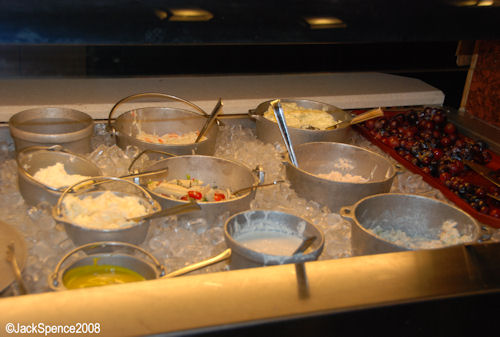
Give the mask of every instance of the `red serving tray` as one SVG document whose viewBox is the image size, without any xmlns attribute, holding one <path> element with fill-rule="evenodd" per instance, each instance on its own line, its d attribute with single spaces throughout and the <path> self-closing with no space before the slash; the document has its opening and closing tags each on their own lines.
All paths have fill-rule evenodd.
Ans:
<svg viewBox="0 0 500 337">
<path fill-rule="evenodd" d="M 464 200 L 458 196 L 446 186 L 437 178 L 425 173 L 417 166 L 408 161 L 401 156 L 391 147 L 374 138 L 370 133 L 368 129 L 361 124 L 353 125 L 354 129 L 391 156 L 412 172 L 421 175 L 425 181 L 435 188 L 440 190 L 446 197 L 460 208 L 482 223 L 496 228 L 500 228 L 500 219 L 480 212 L 473 208 Z M 465 175 L 461 176 L 464 180 L 470 183 L 481 186 L 488 187 L 493 185 L 492 183 L 474 171 L 470 170 Z M 495 170 L 500 169 L 500 156 L 492 151 L 488 150 L 491 154 L 493 160 L 485 166 Z M 385 117 L 390 118 L 398 114 L 408 112 L 408 109 L 396 110 L 384 111 Z M 363 112 L 364 111 L 353 111 L 354 115 Z"/>
</svg>

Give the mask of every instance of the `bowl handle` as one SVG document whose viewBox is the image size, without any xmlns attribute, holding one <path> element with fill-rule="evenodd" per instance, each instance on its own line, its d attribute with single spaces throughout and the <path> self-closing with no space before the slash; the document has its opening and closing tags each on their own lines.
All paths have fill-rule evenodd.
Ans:
<svg viewBox="0 0 500 337">
<path fill-rule="evenodd" d="M 406 172 L 406 170 L 403 165 L 399 164 L 401 163 L 398 163 L 394 164 L 394 169 L 395 167 L 396 174 L 401 174 L 405 172 Z"/>
<path fill-rule="evenodd" d="M 165 267 L 159 263 L 159 261 L 151 254 L 145 250 L 140 247 L 130 243 L 113 241 L 104 241 L 102 242 L 94 242 L 83 245 L 76 248 L 67 253 L 58 263 L 55 268 L 53 273 L 49 275 L 49 285 L 52 290 L 56 290 L 61 289 L 62 285 L 59 281 L 61 268 L 65 261 L 70 257 L 80 251 L 85 249 L 102 247 L 111 246 L 126 247 L 131 248 L 142 253 L 154 263 L 155 267 L 159 272 L 160 277 L 165 275 Z"/>
<path fill-rule="evenodd" d="M 342 206 L 339 212 L 340 215 L 345 218 L 353 219 L 353 214 L 352 216 L 353 210 L 353 206 L 344 206 L 343 208 Z"/>
<path fill-rule="evenodd" d="M 171 95 L 160 93 L 154 93 L 149 92 L 145 93 L 141 93 L 128 96 L 118 101 L 112 108 L 108 116 L 108 120 L 107 129 L 110 132 L 114 132 L 114 129 L 111 123 L 112 116 L 115 110 L 123 103 L 140 98 L 148 97 L 149 98 L 161 98 L 168 99 L 183 103 L 188 105 L 196 110 L 204 117 L 208 117 L 208 114 L 201 108 L 195 104 L 179 97 Z"/>
<path fill-rule="evenodd" d="M 177 155 L 162 151 L 159 150 L 147 149 L 141 152 L 133 159 L 128 168 L 128 172 L 131 173 L 137 173 L 137 171 L 132 171 L 132 168 L 136 161 L 145 154 L 148 153 L 155 153 L 164 155 L 168 157 L 176 157 Z"/>
<path fill-rule="evenodd" d="M 151 196 L 143 187 L 125 179 L 117 177 L 112 177 L 100 176 L 86 179 L 78 182 L 66 188 L 61 195 L 52 210 L 52 215 L 56 221 L 67 222 L 62 213 L 62 206 L 63 200 L 68 193 L 76 190 L 75 188 L 79 186 L 84 187 L 92 186 L 111 181 L 117 181 L 124 182 L 133 186 L 141 191 L 141 192 L 146 198 L 154 210 L 158 204 Z"/>
</svg>

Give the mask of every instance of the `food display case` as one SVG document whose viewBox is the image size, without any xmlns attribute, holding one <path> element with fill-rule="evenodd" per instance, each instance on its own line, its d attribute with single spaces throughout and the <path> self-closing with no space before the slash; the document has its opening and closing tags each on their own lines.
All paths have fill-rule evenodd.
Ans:
<svg viewBox="0 0 500 337">
<path fill-rule="evenodd" d="M 481 52 L 487 52 L 489 61 L 498 49 L 497 1 L 335 1 L 281 1 L 263 4 L 245 1 L 223 3 L 164 1 L 89 1 L 79 5 L 58 1 L 40 2 L 1 3 L 0 64 L 0 190 L 2 218 L 0 222 L 0 328 L 3 334 L 138 336 L 189 335 L 291 335 L 316 334 L 360 335 L 370 333 L 461 336 L 493 331 L 500 294 L 500 206 L 496 185 L 458 162 L 470 160 L 494 171 L 500 169 L 500 135 L 498 131 L 498 91 L 494 90 L 495 62 L 481 62 Z M 134 221 L 140 231 L 120 233 L 116 228 L 94 229 L 98 235 L 71 219 L 64 199 L 85 198 L 85 187 L 52 187 L 34 178 L 38 170 L 63 161 L 66 169 L 90 179 L 94 195 L 141 196 L 127 210 L 146 208 L 142 213 L 127 213 L 124 221 L 163 209 L 173 212 Z M 327 138 L 309 143 L 292 138 L 299 165 L 294 164 L 275 121 L 263 117 L 268 109 L 279 119 L 279 102 L 286 113 L 286 101 L 308 108 L 319 105 L 340 123 L 379 106 L 382 114 L 368 122 L 329 128 Z M 236 239 L 238 233 L 264 220 L 286 228 L 283 233 L 315 238 L 307 251 L 279 259 L 271 253 L 256 253 Z M 141 273 L 142 281 L 69 290 L 69 271 L 82 266 L 94 267 L 109 258 L 110 264 Z M 201 131 L 210 114 L 220 113 L 203 138 L 188 149 L 163 144 L 174 132 Z M 406 245 L 374 227 L 390 223 L 403 235 L 424 236 L 422 246 Z M 457 66 L 455 52 L 464 52 L 468 40 L 492 40 L 470 50 L 471 65 Z M 104 201 L 86 205 L 80 213 L 95 207 L 106 213 L 115 206 Z M 202 185 L 202 181 L 216 187 L 202 192 L 171 192 Z M 320 177 L 338 169 L 354 180 Z M 305 135 L 322 132 L 311 125 L 295 128 Z M 167 191 L 156 189 L 155 181 L 178 184 Z M 438 152 L 449 152 L 449 161 L 438 161 Z M 84 145 L 70 148 L 68 142 L 82 139 Z M 174 214 L 180 205 L 188 206 L 190 212 Z M 21 281 L 17 278 L 12 259 L 20 267 Z M 147 171 L 143 177 L 117 178 Z M 423 155 L 436 149 L 432 162 Z M 465 180 L 453 187 L 452 176 Z M 113 242 L 96 244 L 97 236 Z M 471 102 L 483 102 L 478 113 Z M 449 141 L 466 144 L 452 149 Z M 481 87 L 490 97 L 481 101 Z"/>
</svg>

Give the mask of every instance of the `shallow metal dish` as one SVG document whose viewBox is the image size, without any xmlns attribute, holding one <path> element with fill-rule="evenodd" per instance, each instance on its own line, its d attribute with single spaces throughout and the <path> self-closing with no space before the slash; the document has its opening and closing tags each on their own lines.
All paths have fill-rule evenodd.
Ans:
<svg viewBox="0 0 500 337">
<path fill-rule="evenodd" d="M 208 116 L 205 111 L 193 103 L 175 96 L 159 93 L 142 93 L 129 96 L 122 99 L 114 105 L 109 114 L 108 119 L 108 129 L 115 135 L 117 145 L 124 150 L 128 145 L 135 146 L 142 150 L 148 149 L 162 151 L 180 155 L 197 153 L 195 154 L 212 155 L 215 151 L 215 145 L 218 132 L 218 126 L 214 125 L 207 131 L 206 135 L 207 139 L 197 143 L 185 144 L 159 144 L 146 142 L 138 139 L 137 137 L 139 130 L 152 134 L 161 135 L 172 132 L 180 133 L 184 133 L 201 130 L 205 123 Z M 183 103 L 197 110 L 193 111 L 178 108 L 160 107 L 146 107 L 128 111 L 122 114 L 112 123 L 112 118 L 113 114 L 121 104 L 140 98 L 159 98 L 172 100 Z"/>
<path fill-rule="evenodd" d="M 288 159 L 285 163 L 287 176 L 293 188 L 299 196 L 328 207 L 332 212 L 337 212 L 341 206 L 352 204 L 366 196 L 374 194 L 389 192 L 396 174 L 404 170 L 398 165 L 394 165 L 381 155 L 363 148 L 348 144 L 323 142 L 301 144 L 295 147 L 295 152 L 299 167 L 294 166 Z M 335 170 L 371 179 L 366 182 L 344 182 L 331 180 L 319 177 L 315 174 L 326 173 Z M 353 167 L 345 172 L 334 166 L 339 159 L 345 159 Z"/>
<path fill-rule="evenodd" d="M 53 107 L 37 108 L 21 111 L 12 116 L 9 120 L 9 130 L 14 141 L 17 152 L 27 147 L 34 146 L 45 146 L 60 145 L 70 151 L 78 153 L 87 153 L 91 151 L 91 136 L 93 135 L 94 125 L 93 119 L 86 113 L 73 109 Z"/>
<path fill-rule="evenodd" d="M 312 130 L 289 127 L 289 131 L 292 142 L 294 146 L 304 143 L 313 142 L 348 142 L 350 138 L 352 130 L 349 124 L 336 129 L 328 130 Z M 250 110 L 249 115 L 256 120 L 256 137 L 266 143 L 273 143 L 277 142 L 283 145 L 283 141 L 277 123 L 268 119 L 263 116 L 270 106 L 272 100 L 259 104 L 254 110 Z M 311 109 L 323 110 L 331 114 L 336 120 L 343 121 L 349 121 L 354 117 L 349 113 L 339 108 L 328 104 L 311 100 L 288 98 L 279 99 L 281 103 L 295 103 L 300 107 Z"/>
<path fill-rule="evenodd" d="M 34 174 L 40 169 L 59 163 L 63 164 L 68 174 L 77 174 L 87 176 L 101 176 L 102 172 L 100 168 L 84 157 L 80 155 L 67 151 L 58 146 L 48 147 L 34 146 L 23 149 L 18 153 L 16 158 L 18 169 L 18 183 L 20 192 L 27 204 L 35 206 L 42 202 L 46 202 L 51 205 L 55 205 L 62 194 L 62 191 L 56 191 L 50 188 L 33 178 Z"/>
<path fill-rule="evenodd" d="M 469 215 L 458 208 L 435 199 L 417 195 L 397 193 L 384 193 L 363 198 L 351 206 L 342 207 L 340 214 L 352 222 L 352 249 L 353 255 L 364 255 L 413 250 L 384 239 L 369 230 L 378 225 L 385 230 L 400 230 L 413 237 L 420 236 L 431 239 L 438 239 L 441 226 L 447 220 L 456 221 L 457 229 L 461 235 L 472 235 L 471 242 L 478 241 L 480 234 L 480 229 L 476 221 Z"/>
</svg>

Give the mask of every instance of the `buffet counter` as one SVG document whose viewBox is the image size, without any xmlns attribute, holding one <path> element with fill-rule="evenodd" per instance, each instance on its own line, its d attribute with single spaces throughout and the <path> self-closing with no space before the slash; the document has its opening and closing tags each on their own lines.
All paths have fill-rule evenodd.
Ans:
<svg viewBox="0 0 500 337">
<path fill-rule="evenodd" d="M 11 293 L 4 294 L 0 300 L 0 328 L 3 334 L 12 328 L 15 336 L 21 327 L 37 326 L 38 335 L 66 335 L 55 326 L 79 325 L 94 329 L 93 336 L 194 335 L 231 333 L 277 333 L 275 324 L 301 324 L 305 329 L 287 330 L 287 335 L 302 335 L 307 332 L 324 333 L 310 328 L 321 321 L 321 328 L 336 328 L 324 322 L 337 322 L 336 317 L 352 317 L 367 310 L 390 308 L 432 301 L 442 303 L 450 299 L 459 301 L 457 307 L 471 303 L 464 299 L 497 298 L 500 293 L 500 265 L 495 263 L 500 250 L 498 233 L 482 225 L 483 239 L 495 234 L 495 240 L 481 244 L 458 245 L 446 248 L 351 257 L 349 235 L 338 242 L 345 251 L 335 249 L 336 241 L 330 241 L 327 254 L 316 261 L 305 263 L 305 274 L 298 263 L 230 271 L 222 262 L 205 272 L 169 279 L 160 279 L 126 284 L 67 291 L 47 291 L 38 287 L 35 294 L 15 296 Z M 0 83 L 9 92 L 0 110 L 2 122 L 18 111 L 38 106 L 63 106 L 87 112 L 96 120 L 97 137 L 105 138 L 103 121 L 117 100 L 130 94 L 145 91 L 160 91 L 186 97 L 190 84 L 197 88 L 191 92 L 194 101 L 209 110 L 218 96 L 222 96 L 226 104 L 222 121 L 225 125 L 224 148 L 219 154 L 225 154 L 231 146 L 243 144 L 236 136 L 256 142 L 253 135 L 255 124 L 247 115 L 248 110 L 267 99 L 277 97 L 305 97 L 352 109 L 379 106 L 441 105 L 443 101 L 442 93 L 420 81 L 382 74 L 329 75 L 301 75 L 233 78 L 228 83 L 216 78 L 208 78 L 202 83 L 193 78 L 173 79 L 114 80 L 89 82 L 61 80 L 16 82 Z M 347 228 L 340 216 L 306 203 L 304 207 L 315 208 L 316 222 L 339 221 L 334 225 L 342 231 Z M 1 191 L 16 198 L 15 208 L 26 209 L 11 175 L 0 175 L 7 188 Z M 13 163 L 13 144 L 6 125 L 0 128 L 3 156 Z M 395 324 L 386 330 L 404 333 L 427 315 L 425 309 L 415 311 L 408 324 Z M 57 247 L 57 255 L 48 255 L 47 264 L 55 265 L 54 258 L 73 246 L 65 244 Z M 300 83 L 307 78 L 313 89 L 302 94 Z M 447 325 L 462 317 L 452 317 L 444 313 L 441 320 Z M 370 326 L 360 323 L 356 330 L 371 334 Z M 44 217 L 43 210 L 31 210 L 29 216 L 37 219 L 33 214 Z M 433 197 L 440 193 L 430 187 L 426 194 Z M 126 104 L 127 111 L 145 103 Z M 37 254 L 34 248 L 40 242 L 31 242 L 31 255 Z M 88 92 L 96 92 L 96 101 L 92 102 Z M 55 333 L 42 331 L 41 327 L 54 328 Z M 476 312 L 487 315 L 485 308 L 475 308 Z M 271 177 L 280 175 L 277 169 L 270 171 Z M 64 85 L 67 95 L 57 96 Z M 275 150 L 271 144 L 260 152 Z M 44 280 L 30 280 L 39 287 Z M 145 244 L 150 248 L 157 244 L 148 240 Z M 356 139 L 366 145 L 366 141 L 358 134 Z M 253 207 L 267 201 L 261 197 Z M 411 180 L 418 175 L 408 173 L 406 177 Z M 147 102 L 155 105 L 163 106 L 164 102 Z M 32 258 L 30 270 L 36 270 L 34 263 Z M 219 239 L 215 248 L 224 246 Z M 478 323 L 471 319 L 467 327 Z M 167 234 L 157 229 L 159 236 Z M 344 87 L 346 76 L 350 78 Z M 22 90 L 27 94 L 21 97 Z"/>
</svg>

